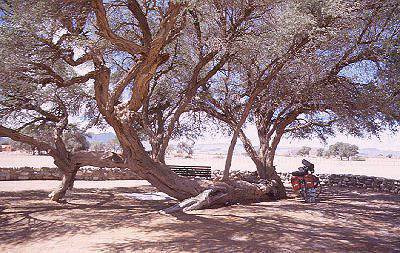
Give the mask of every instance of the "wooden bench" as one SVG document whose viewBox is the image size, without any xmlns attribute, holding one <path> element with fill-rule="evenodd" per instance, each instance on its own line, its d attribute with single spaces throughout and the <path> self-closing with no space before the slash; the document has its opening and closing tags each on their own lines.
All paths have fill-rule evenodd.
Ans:
<svg viewBox="0 0 400 253">
<path fill-rule="evenodd" d="M 181 176 L 190 177 L 197 177 L 211 179 L 211 166 L 182 166 L 172 165 L 168 165 L 171 170 L 177 174 Z"/>
</svg>

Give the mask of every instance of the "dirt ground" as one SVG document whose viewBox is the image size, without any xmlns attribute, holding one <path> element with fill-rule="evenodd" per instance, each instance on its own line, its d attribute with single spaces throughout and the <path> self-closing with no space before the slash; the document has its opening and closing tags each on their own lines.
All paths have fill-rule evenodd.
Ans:
<svg viewBox="0 0 400 253">
<path fill-rule="evenodd" d="M 194 211 L 188 214 L 163 215 L 156 212 L 174 204 L 174 201 L 139 201 L 127 197 L 125 193 L 138 193 L 156 190 L 143 181 L 77 182 L 77 188 L 69 195 L 67 204 L 53 203 L 47 200 L 47 194 L 56 183 L 55 181 L 36 181 L 28 183 L 21 181 L 17 183 L 7 182 L 0 182 L 0 252 L 186 252 L 380 252 L 400 252 L 400 196 L 346 189 L 325 189 L 320 204 L 307 204 L 293 198 L 282 201 L 230 206 L 212 210 Z"/>
</svg>

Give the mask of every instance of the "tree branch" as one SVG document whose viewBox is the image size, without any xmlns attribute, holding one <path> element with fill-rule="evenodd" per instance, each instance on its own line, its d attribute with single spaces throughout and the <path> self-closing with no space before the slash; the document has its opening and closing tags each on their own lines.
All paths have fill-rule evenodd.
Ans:
<svg viewBox="0 0 400 253">
<path fill-rule="evenodd" d="M 22 134 L 17 131 L 0 125 L 0 136 L 6 137 L 10 138 L 15 141 L 25 143 L 39 148 L 43 150 L 50 150 L 54 151 L 54 148 L 50 145 L 44 142 L 38 140 L 30 136 L 23 134 Z"/>
<path fill-rule="evenodd" d="M 110 27 L 108 22 L 107 17 L 106 11 L 102 0 L 92 0 L 93 7 L 95 11 L 97 21 L 97 25 L 102 36 L 108 40 L 116 46 L 121 50 L 130 53 L 131 55 L 142 54 L 146 54 L 147 50 L 143 47 L 133 42 L 123 38 L 115 34 Z"/>
<path fill-rule="evenodd" d="M 149 48 L 152 40 L 152 37 L 149 25 L 148 24 L 146 17 L 141 8 L 139 4 L 136 0 L 128 0 L 128 7 L 129 9 L 132 13 L 134 17 L 138 20 L 140 29 L 141 29 L 143 37 L 143 44 L 148 48 Z"/>
</svg>

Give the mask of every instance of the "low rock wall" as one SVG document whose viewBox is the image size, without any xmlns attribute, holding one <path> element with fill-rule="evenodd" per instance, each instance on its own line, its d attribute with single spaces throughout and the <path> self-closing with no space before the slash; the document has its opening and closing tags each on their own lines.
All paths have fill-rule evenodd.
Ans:
<svg viewBox="0 0 400 253">
<path fill-rule="evenodd" d="M 360 188 L 374 191 L 379 192 L 386 192 L 391 193 L 400 194 L 400 180 L 391 179 L 380 177 L 376 177 L 360 175 L 344 174 L 316 174 L 319 178 L 322 185 L 339 187 L 356 188 Z M 286 182 L 290 183 L 291 173 L 280 173 L 281 178 Z"/>
<path fill-rule="evenodd" d="M 345 174 L 317 174 L 322 184 L 328 186 L 332 186 L 354 188 L 360 188 L 380 192 L 386 192 L 400 194 L 400 180 L 389 179 L 380 177 L 375 177 Z M 41 168 L 21 167 L 19 168 L 0 168 L 0 181 L 21 180 L 60 180 L 62 176 L 58 169 L 45 167 Z M 76 179 L 79 180 L 98 181 L 107 180 L 134 180 L 141 179 L 136 174 L 127 169 L 117 168 L 108 168 L 82 167 L 77 173 Z M 257 176 L 256 172 L 231 171 L 231 175 L 234 180 L 244 180 L 250 182 L 257 182 Z M 285 183 L 290 183 L 291 173 L 278 173 Z M 218 179 L 222 178 L 222 171 L 213 171 L 213 179 Z"/>
<path fill-rule="evenodd" d="M 400 194 L 400 180 L 390 179 L 379 177 L 364 176 L 360 175 L 342 174 L 316 174 L 319 178 L 322 185 L 328 186 L 365 189 L 378 192 L 386 192 L 391 193 Z M 233 179 L 237 179 L 244 180 L 249 182 L 253 182 L 257 181 L 257 176 L 256 172 L 252 172 L 232 171 L 231 175 Z M 285 184 L 290 184 L 291 173 L 278 173 Z M 222 178 L 222 171 L 213 171 L 214 178 Z"/>
<path fill-rule="evenodd" d="M 60 171 L 56 168 L 51 168 L 45 167 L 41 168 L 22 167 L 18 168 L 0 168 L 0 181 L 21 180 L 57 180 L 61 179 L 62 175 Z M 77 180 L 99 181 L 106 180 L 133 180 L 140 179 L 136 174 L 132 172 L 127 169 L 121 168 L 107 168 L 87 167 L 83 167 L 78 170 L 76 177 Z"/>
</svg>

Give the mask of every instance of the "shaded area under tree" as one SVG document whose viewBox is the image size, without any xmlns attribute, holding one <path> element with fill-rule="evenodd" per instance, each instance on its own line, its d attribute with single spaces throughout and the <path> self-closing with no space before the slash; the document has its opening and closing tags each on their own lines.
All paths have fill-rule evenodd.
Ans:
<svg viewBox="0 0 400 253">
<path fill-rule="evenodd" d="M 100 252 L 165 251 L 171 252 L 194 251 L 255 252 L 291 252 L 295 250 L 341 252 L 357 251 L 368 252 L 392 252 L 400 249 L 400 244 L 398 240 L 400 217 L 399 196 L 362 191 L 330 188 L 329 192 L 325 191 L 321 202 L 315 205 L 305 204 L 294 198 L 277 202 L 266 202 L 240 206 L 236 205 L 215 210 L 194 211 L 189 214 L 179 213 L 172 215 L 162 215 L 157 212 L 174 203 L 173 201 L 140 201 L 124 197 L 124 193 L 157 191 L 153 186 L 144 186 L 137 188 L 87 189 L 75 189 L 71 195 L 68 204 L 62 205 L 45 200 L 47 191 L 0 192 L 0 199 L 0 242 L 0 249 L 11 252 L 29 247 L 32 252 L 39 251 L 51 246 L 56 250 L 65 247 L 79 247 L 79 250 Z"/>
</svg>

